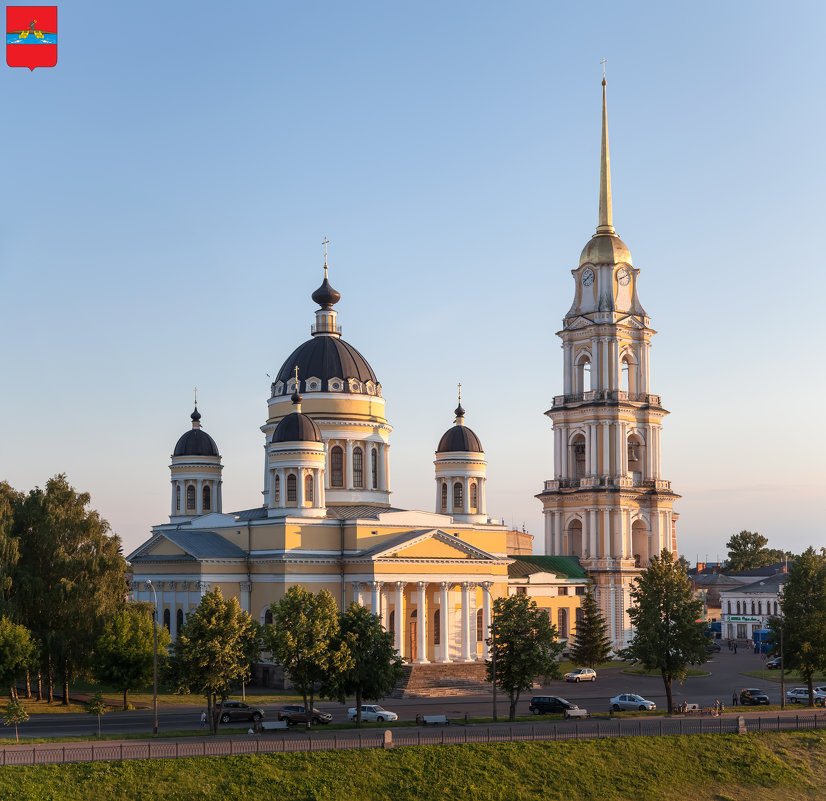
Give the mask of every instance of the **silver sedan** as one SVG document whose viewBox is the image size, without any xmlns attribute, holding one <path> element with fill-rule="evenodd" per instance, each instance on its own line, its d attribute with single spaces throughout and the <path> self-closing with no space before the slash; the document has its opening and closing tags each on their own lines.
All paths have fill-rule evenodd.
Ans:
<svg viewBox="0 0 826 801">
<path fill-rule="evenodd" d="M 638 695 L 634 694 L 621 694 L 610 699 L 611 708 L 615 711 L 628 710 L 647 711 L 656 710 L 656 703 L 649 701 Z"/>
</svg>

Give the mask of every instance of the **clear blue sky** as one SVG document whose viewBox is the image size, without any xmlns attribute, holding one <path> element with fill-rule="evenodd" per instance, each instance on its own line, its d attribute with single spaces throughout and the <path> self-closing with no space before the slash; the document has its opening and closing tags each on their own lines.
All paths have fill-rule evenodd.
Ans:
<svg viewBox="0 0 826 801">
<path fill-rule="evenodd" d="M 261 504 L 262 434 L 271 374 L 309 333 L 326 234 L 343 335 L 369 359 L 383 386 L 392 425 L 391 477 L 396 505 L 432 509 L 433 450 L 451 420 L 460 379 L 468 424 L 480 435 L 489 459 L 488 511 L 544 538 L 540 503 L 533 497 L 553 474 L 551 425 L 543 415 L 563 386 L 558 330 L 574 293 L 570 272 L 597 222 L 601 57 L 607 57 L 615 224 L 641 270 L 640 295 L 655 328 L 651 386 L 670 411 L 662 436 L 664 473 L 680 494 L 679 550 L 690 558 L 724 555 L 726 538 L 743 528 L 761 531 L 775 548 L 823 545 L 824 453 L 823 258 L 807 247 L 823 235 L 824 127 L 822 38 L 826 8 L 821 2 L 631 3 L 472 2 L 73 3 L 59 5 L 59 63 L 55 69 L 0 69 L 3 96 L 0 285 L 4 377 L 0 403 L 0 475 L 22 491 L 65 471 L 133 549 L 169 511 L 169 454 L 188 424 L 196 384 L 204 423 L 223 454 L 225 510 Z"/>
</svg>

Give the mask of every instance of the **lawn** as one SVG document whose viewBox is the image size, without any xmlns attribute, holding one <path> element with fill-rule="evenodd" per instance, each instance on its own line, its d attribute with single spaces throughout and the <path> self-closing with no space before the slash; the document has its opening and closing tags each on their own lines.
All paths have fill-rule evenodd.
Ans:
<svg viewBox="0 0 826 801">
<path fill-rule="evenodd" d="M 742 675 L 771 681 L 779 684 L 781 681 L 781 670 L 774 670 L 765 669 L 753 671 L 744 671 Z M 786 671 L 785 676 L 785 682 L 787 687 L 798 686 L 804 686 L 804 681 L 800 673 L 796 671 Z M 826 674 L 815 674 L 813 681 L 815 686 L 822 684 L 826 684 Z"/>
<path fill-rule="evenodd" d="M 594 741 L 445 746 L 234 757 L 76 764 L 61 766 L 5 767 L 0 774 L 0 801 L 119 801 L 123 799 L 230 801 L 277 797 L 300 801 L 385 801 L 441 801 L 446 798 L 465 798 L 477 801 L 520 801 L 539 798 L 549 801 L 663 801 L 799 801 L 822 798 L 822 778 L 826 769 L 826 737 L 819 731 L 754 735 L 698 735 L 683 737 L 608 739 Z"/>
</svg>

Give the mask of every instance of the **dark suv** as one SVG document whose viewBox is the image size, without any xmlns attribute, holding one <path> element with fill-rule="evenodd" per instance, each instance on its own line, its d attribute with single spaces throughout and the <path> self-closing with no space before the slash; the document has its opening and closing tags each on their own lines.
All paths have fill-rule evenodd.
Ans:
<svg viewBox="0 0 826 801">
<path fill-rule="evenodd" d="M 305 708 L 301 705 L 285 705 L 280 708 L 277 713 L 277 720 L 286 720 L 290 726 L 299 723 L 306 723 L 307 719 Z M 312 715 L 312 723 L 317 724 L 322 723 L 326 724 L 331 722 L 332 718 L 331 714 L 322 712 L 313 706 Z"/>
<path fill-rule="evenodd" d="M 224 724 L 240 720 L 258 722 L 264 717 L 264 710 L 260 708 L 252 707 L 245 703 L 236 701 L 224 701 L 216 704 L 216 711 L 218 714 L 220 722 Z"/>
<path fill-rule="evenodd" d="M 531 699 L 529 706 L 529 710 L 535 714 L 545 714 L 564 713 L 567 709 L 578 708 L 576 704 L 571 703 L 562 698 L 549 696 L 536 696 Z"/>
<path fill-rule="evenodd" d="M 762 704 L 767 705 L 769 704 L 769 698 L 765 692 L 759 689 L 749 688 L 751 689 L 742 689 L 740 692 L 740 705 L 758 705 Z"/>
</svg>

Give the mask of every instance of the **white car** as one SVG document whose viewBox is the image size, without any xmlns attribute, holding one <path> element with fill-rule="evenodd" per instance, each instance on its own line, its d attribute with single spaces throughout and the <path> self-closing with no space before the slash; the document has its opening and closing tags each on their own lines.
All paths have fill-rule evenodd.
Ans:
<svg viewBox="0 0 826 801">
<path fill-rule="evenodd" d="M 564 674 L 564 679 L 569 682 L 592 681 L 596 681 L 596 671 L 590 668 L 578 668 L 568 673 Z"/>
<path fill-rule="evenodd" d="M 656 709 L 656 704 L 636 694 L 621 694 L 610 699 L 611 708 L 615 711 L 628 710 L 651 711 Z"/>
<path fill-rule="evenodd" d="M 388 721 L 394 721 L 398 719 L 398 715 L 391 711 L 385 709 L 379 705 L 374 704 L 372 705 L 361 705 L 361 717 L 363 721 L 383 722 Z M 357 709 L 354 707 L 348 709 L 348 719 L 355 722 L 357 718 Z"/>
<path fill-rule="evenodd" d="M 807 687 L 798 687 L 786 691 L 786 700 L 792 703 L 803 703 L 808 704 L 809 700 L 809 692 Z M 819 687 L 814 689 L 813 698 L 815 705 L 823 705 L 826 700 L 826 692 L 822 692 L 825 688 Z"/>
</svg>

